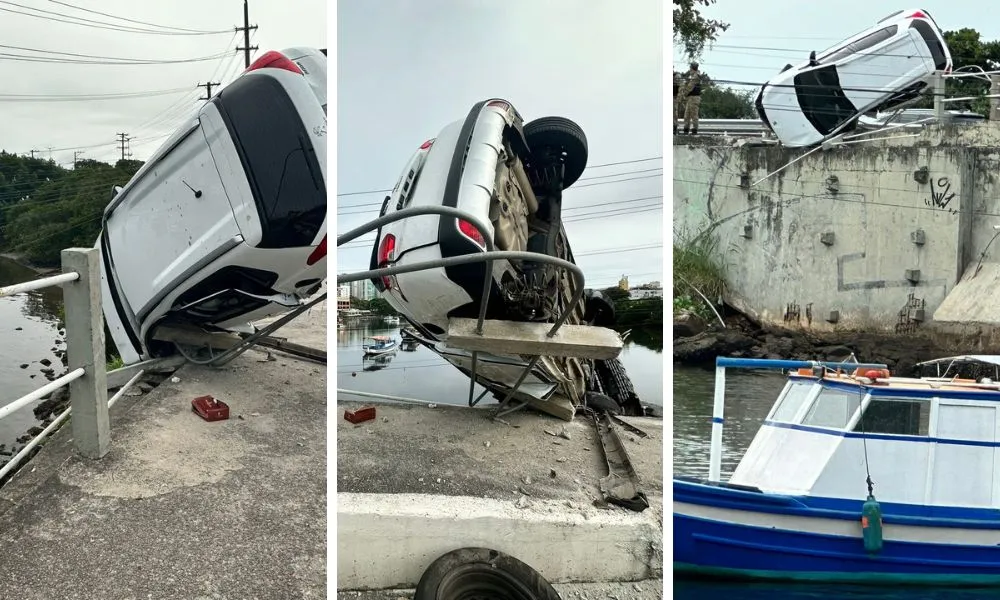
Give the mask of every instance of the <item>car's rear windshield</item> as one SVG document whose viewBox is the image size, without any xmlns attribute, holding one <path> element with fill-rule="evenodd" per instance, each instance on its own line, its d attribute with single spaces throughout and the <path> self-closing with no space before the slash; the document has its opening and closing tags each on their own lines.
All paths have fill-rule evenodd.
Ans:
<svg viewBox="0 0 1000 600">
<path fill-rule="evenodd" d="M 836 68 L 832 65 L 806 71 L 795 76 L 794 81 L 795 92 L 803 114 L 818 132 L 825 136 L 830 134 L 844 123 L 857 115 L 857 109 L 845 95 L 840 83 Z"/>
<path fill-rule="evenodd" d="M 262 224 L 263 238 L 259 246 L 265 248 L 304 247 L 312 244 L 326 216 L 327 205 L 325 184 L 310 137 L 291 99 L 278 81 L 267 76 L 246 76 L 235 80 L 214 99 L 233 138 L 248 178 Z"/>
<path fill-rule="evenodd" d="M 911 23 L 910 28 L 916 29 L 921 35 L 927 45 L 935 64 L 936 70 L 944 70 L 947 66 L 947 62 L 941 42 L 932 25 L 926 21 L 921 19 L 914 19 Z"/>
</svg>

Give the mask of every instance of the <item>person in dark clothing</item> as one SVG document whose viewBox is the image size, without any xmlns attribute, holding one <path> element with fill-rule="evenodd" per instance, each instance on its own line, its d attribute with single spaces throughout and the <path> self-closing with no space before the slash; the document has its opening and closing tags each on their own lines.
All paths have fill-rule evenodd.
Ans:
<svg viewBox="0 0 1000 600">
<path fill-rule="evenodd" d="M 680 94 L 684 81 L 680 73 L 675 72 L 673 84 L 673 134 L 677 136 L 678 130 L 678 121 L 683 118 L 684 106 L 685 99 Z"/>
</svg>

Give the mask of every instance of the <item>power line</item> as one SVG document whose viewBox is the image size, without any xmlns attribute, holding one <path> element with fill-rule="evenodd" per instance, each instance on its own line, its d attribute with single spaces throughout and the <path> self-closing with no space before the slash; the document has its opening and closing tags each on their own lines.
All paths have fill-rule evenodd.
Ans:
<svg viewBox="0 0 1000 600">
<path fill-rule="evenodd" d="M 645 158 L 614 162 L 588 166 L 587 169 L 592 169 L 636 163 L 662 159 L 662 155 L 658 156 Z M 385 189 L 364 191 L 341 193 L 337 194 L 337 197 L 353 196 L 358 195 L 366 195 L 378 193 L 384 193 L 393 191 L 391 189 Z M 587 180 L 584 178 L 579 181 Z"/>
<path fill-rule="evenodd" d="M 211 31 L 190 29 L 156 24 L 114 15 L 86 8 L 59 0 L 48 0 L 50 2 L 80 11 L 107 17 L 128 22 L 145 25 L 153 27 L 182 31 L 199 34 L 217 33 L 219 31 Z"/>
<path fill-rule="evenodd" d="M 155 90 L 140 92 L 126 92 L 102 94 L 52 95 L 37 94 L 0 94 L 0 102 L 68 102 L 118 100 L 149 98 L 176 94 L 188 90 L 188 88 L 175 88 L 173 89 Z"/>
<path fill-rule="evenodd" d="M 180 64 L 211 61 L 227 55 L 228 53 L 182 59 L 91 59 L 83 60 L 71 58 L 61 58 L 10 53 L 0 53 L 0 59 L 15 62 L 27 62 L 57 64 L 100 65 L 122 65 L 127 66 L 173 64 Z"/>
<path fill-rule="evenodd" d="M 111 24 L 94 24 L 82 18 L 63 15 L 69 18 L 61 18 L 36 14 L 8 8 L 0 8 L 0 11 L 8 13 L 15 14 L 51 21 L 97 29 L 107 30 L 128 33 L 134 33 L 158 35 L 183 36 L 200 35 L 216 35 L 224 33 L 228 33 L 228 30 L 223 30 L 211 32 L 195 33 L 191 33 L 176 31 L 168 31 L 118 26 Z M 23 6 L 7 2 L 1 2 L 8 5 Z M 42 10 L 28 7 L 23 7 L 28 9 L 37 11 Z"/>
</svg>

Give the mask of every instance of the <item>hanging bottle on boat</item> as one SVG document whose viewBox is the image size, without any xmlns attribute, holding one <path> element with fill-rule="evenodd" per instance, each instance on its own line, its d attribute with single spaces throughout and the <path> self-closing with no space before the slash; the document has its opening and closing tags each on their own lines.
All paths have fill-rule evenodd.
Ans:
<svg viewBox="0 0 1000 600">
<path fill-rule="evenodd" d="M 875 554 L 881 551 L 883 543 L 882 526 L 882 516 L 880 504 L 870 492 L 867 499 L 864 503 L 862 509 L 862 516 L 861 520 L 864 546 L 867 552 L 871 554 Z"/>
</svg>

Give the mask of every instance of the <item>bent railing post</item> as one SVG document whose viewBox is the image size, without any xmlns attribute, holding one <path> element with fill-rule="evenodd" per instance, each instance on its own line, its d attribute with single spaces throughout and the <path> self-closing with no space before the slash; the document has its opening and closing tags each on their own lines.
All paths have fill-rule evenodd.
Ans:
<svg viewBox="0 0 1000 600">
<path fill-rule="evenodd" d="M 110 449 L 110 430 L 108 406 L 103 315 L 101 309 L 100 251 L 93 248 L 71 248 L 61 251 L 62 268 L 65 273 L 79 273 L 79 280 L 63 284 L 68 367 L 70 371 L 81 368 L 86 372 L 83 376 L 71 382 L 70 389 L 74 445 L 79 453 L 88 458 L 102 458 Z"/>
</svg>

